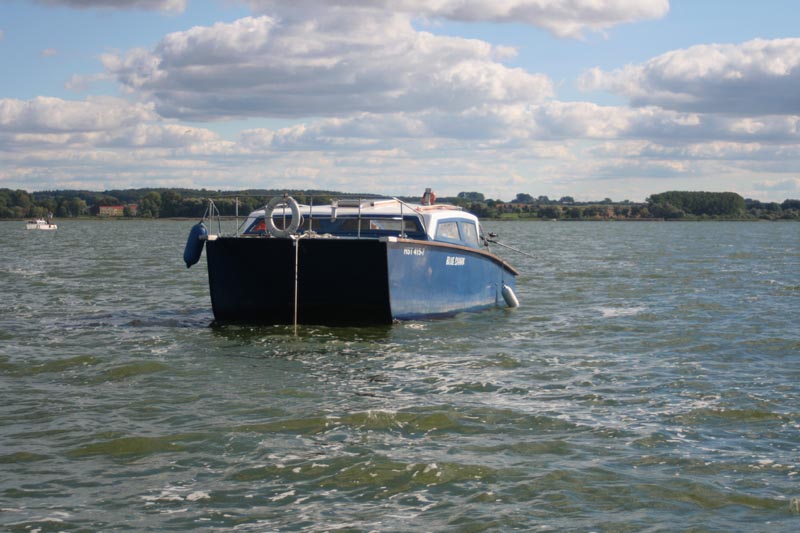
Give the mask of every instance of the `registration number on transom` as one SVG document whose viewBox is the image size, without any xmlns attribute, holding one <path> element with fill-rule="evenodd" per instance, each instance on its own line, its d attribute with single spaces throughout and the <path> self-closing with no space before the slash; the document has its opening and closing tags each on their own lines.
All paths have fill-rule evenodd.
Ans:
<svg viewBox="0 0 800 533">
<path fill-rule="evenodd" d="M 404 248 L 403 250 L 403 254 L 407 256 L 422 256 L 425 254 L 425 250 L 422 248 L 416 247 L 412 247 L 414 248 L 408 247 L 410 248 Z"/>
<path fill-rule="evenodd" d="M 447 256 L 446 261 L 446 265 L 449 266 L 464 266 L 465 264 L 465 257 L 452 256 Z"/>
</svg>

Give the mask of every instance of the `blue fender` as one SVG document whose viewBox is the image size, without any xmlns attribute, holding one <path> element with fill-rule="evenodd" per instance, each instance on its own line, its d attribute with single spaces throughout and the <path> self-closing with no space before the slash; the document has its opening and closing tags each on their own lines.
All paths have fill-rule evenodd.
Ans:
<svg viewBox="0 0 800 533">
<path fill-rule="evenodd" d="M 188 268 L 197 263 L 200 259 L 208 232 L 206 227 L 201 221 L 199 223 L 193 226 L 188 237 L 183 257 L 187 267 Z"/>
</svg>

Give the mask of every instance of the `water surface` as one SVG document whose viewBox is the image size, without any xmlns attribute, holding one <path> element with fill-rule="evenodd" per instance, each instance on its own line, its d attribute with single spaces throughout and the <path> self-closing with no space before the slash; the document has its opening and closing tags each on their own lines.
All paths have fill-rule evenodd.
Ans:
<svg viewBox="0 0 800 533">
<path fill-rule="evenodd" d="M 522 272 L 517 285 L 522 307 L 377 328 L 301 327 L 297 336 L 287 327 L 213 327 L 204 261 L 187 271 L 182 262 L 183 245 L 193 221 L 64 221 L 56 232 L 25 231 L 23 223 L 0 222 L 0 395 L 0 526 L 13 531 L 111 530 L 372 531 L 795 531 L 800 529 L 800 332 L 800 225 L 789 223 L 493 223 L 500 241 L 531 253 L 535 259 L 498 250 Z"/>
</svg>

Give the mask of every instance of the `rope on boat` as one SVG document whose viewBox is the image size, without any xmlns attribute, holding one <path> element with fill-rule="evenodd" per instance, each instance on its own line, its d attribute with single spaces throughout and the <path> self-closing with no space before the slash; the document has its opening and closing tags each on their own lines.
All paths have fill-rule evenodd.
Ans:
<svg viewBox="0 0 800 533">
<path fill-rule="evenodd" d="M 293 239 L 295 248 L 294 282 L 294 294 L 293 317 L 294 335 L 298 336 L 298 322 L 299 278 L 299 248 L 300 240 L 306 236 L 304 235 L 294 235 L 290 237 Z"/>
</svg>

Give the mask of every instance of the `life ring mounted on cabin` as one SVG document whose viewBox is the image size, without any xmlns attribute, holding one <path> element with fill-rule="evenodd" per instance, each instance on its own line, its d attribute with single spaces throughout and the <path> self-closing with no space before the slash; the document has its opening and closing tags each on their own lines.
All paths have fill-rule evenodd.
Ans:
<svg viewBox="0 0 800 533">
<path fill-rule="evenodd" d="M 295 234 L 303 222 L 303 218 L 299 210 L 299 206 L 296 200 L 289 196 L 273 198 L 266 207 L 264 216 L 267 230 L 272 237 L 279 237 L 284 238 Z M 282 229 L 277 227 L 273 219 L 274 210 L 280 206 L 284 206 L 289 208 L 291 212 L 291 221 L 289 225 Z"/>
</svg>

